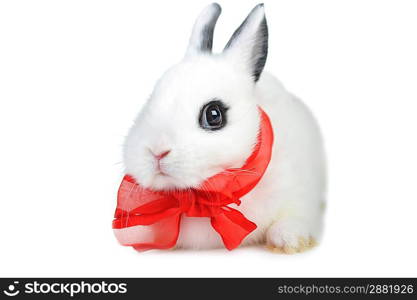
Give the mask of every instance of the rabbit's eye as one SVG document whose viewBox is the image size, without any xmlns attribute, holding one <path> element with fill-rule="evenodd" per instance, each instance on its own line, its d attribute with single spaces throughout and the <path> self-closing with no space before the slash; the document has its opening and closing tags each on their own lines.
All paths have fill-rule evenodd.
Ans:
<svg viewBox="0 0 417 300">
<path fill-rule="evenodd" d="M 203 106 L 200 113 L 199 121 L 200 125 L 203 129 L 212 130 L 216 130 L 220 129 L 226 125 L 226 112 L 228 108 L 220 101 L 212 101 Z"/>
</svg>

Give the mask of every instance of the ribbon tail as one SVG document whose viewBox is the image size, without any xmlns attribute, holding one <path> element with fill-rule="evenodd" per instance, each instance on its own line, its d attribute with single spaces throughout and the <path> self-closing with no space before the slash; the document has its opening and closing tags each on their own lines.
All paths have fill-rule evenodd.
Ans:
<svg viewBox="0 0 417 300">
<path fill-rule="evenodd" d="M 227 209 L 223 209 L 223 213 L 211 218 L 211 225 L 220 235 L 226 248 L 229 250 L 233 250 L 239 246 L 244 238 L 254 230 L 257 228 L 256 224 L 250 221 L 244 217 L 244 215 L 237 210 L 227 207 Z"/>
</svg>

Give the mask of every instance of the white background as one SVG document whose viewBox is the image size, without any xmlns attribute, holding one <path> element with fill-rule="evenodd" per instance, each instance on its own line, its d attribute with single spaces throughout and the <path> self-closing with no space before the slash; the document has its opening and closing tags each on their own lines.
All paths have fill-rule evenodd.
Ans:
<svg viewBox="0 0 417 300">
<path fill-rule="evenodd" d="M 350 1 L 318 0 L 264 1 L 270 32 L 270 50 L 266 68 L 276 74 L 287 88 L 302 98 L 311 107 L 322 127 L 328 153 L 329 173 L 328 206 L 324 239 L 319 247 L 307 253 L 290 256 L 274 254 L 262 248 L 245 248 L 232 251 L 154 251 L 143 253 L 118 245 L 111 231 L 111 223 L 116 201 L 116 192 L 122 175 L 121 146 L 125 135 L 141 105 L 150 93 L 155 82 L 165 69 L 182 58 L 194 20 L 207 1 L 1 1 L 0 9 L 0 276 L 377 276 L 417 276 L 416 210 L 417 129 L 417 3 L 413 1 Z M 215 50 L 221 50 L 233 32 L 257 1 L 220 1 L 223 9 L 215 34 Z"/>
</svg>

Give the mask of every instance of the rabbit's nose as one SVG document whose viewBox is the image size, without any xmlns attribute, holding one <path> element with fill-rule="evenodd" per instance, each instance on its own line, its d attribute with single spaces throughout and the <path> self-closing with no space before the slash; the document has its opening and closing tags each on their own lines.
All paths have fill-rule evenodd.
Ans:
<svg viewBox="0 0 417 300">
<path fill-rule="evenodd" d="M 168 155 L 171 151 L 172 150 L 167 150 L 163 151 L 158 154 L 155 154 L 153 151 L 152 153 L 156 160 L 160 161 L 162 159 Z"/>
</svg>

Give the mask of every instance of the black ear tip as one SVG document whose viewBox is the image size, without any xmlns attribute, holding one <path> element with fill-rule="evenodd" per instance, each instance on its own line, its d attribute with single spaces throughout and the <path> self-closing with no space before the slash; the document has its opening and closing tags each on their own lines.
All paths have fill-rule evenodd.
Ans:
<svg viewBox="0 0 417 300">
<path fill-rule="evenodd" d="M 260 3 L 258 4 L 254 7 L 253 11 L 260 9 L 264 9 L 264 3 Z"/>
<path fill-rule="evenodd" d="M 215 2 L 214 1 L 211 5 L 217 9 L 215 10 L 221 10 L 221 6 L 217 3 Z"/>
<path fill-rule="evenodd" d="M 218 3 L 214 2 L 210 4 L 209 7 L 213 10 L 215 15 L 220 15 L 221 11 L 222 11 L 221 7 Z"/>
<path fill-rule="evenodd" d="M 249 15 L 254 14 L 258 12 L 263 14 L 265 17 L 265 12 L 264 3 L 261 3 L 259 4 L 254 7 Z"/>
</svg>

